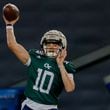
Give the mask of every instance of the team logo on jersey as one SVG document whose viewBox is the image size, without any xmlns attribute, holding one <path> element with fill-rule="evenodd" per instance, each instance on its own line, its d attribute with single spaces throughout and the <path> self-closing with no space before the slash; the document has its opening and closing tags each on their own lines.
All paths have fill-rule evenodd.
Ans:
<svg viewBox="0 0 110 110">
<path fill-rule="evenodd" d="M 45 68 L 50 69 L 52 67 L 47 63 L 45 63 L 44 66 Z"/>
</svg>

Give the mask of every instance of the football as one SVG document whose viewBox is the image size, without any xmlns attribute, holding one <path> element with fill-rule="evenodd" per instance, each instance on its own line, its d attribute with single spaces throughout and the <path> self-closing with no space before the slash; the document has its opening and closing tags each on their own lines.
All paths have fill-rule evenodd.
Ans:
<svg viewBox="0 0 110 110">
<path fill-rule="evenodd" d="M 19 16 L 19 10 L 17 6 L 13 4 L 9 3 L 7 4 L 3 7 L 3 15 L 7 21 L 12 22 L 10 21 L 16 20 Z"/>
</svg>

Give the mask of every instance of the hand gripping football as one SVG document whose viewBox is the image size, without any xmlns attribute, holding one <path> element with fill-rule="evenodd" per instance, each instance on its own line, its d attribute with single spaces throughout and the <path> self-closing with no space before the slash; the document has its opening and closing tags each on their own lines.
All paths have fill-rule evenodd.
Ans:
<svg viewBox="0 0 110 110">
<path fill-rule="evenodd" d="M 4 16 L 6 20 L 10 22 L 16 20 L 19 16 L 19 12 L 20 14 L 18 7 L 13 4 L 10 3 L 6 4 L 3 8 L 3 16 Z"/>
</svg>

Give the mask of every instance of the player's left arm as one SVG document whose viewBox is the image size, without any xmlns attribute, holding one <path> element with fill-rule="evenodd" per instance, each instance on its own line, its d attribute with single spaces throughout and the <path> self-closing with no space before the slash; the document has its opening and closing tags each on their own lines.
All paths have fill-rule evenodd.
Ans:
<svg viewBox="0 0 110 110">
<path fill-rule="evenodd" d="M 74 81 L 73 74 L 67 72 L 67 70 L 66 70 L 64 65 L 64 61 L 67 55 L 67 52 L 65 48 L 63 51 L 62 49 L 62 51 L 58 56 L 56 59 L 58 66 L 60 70 L 61 75 L 64 85 L 64 87 L 67 92 L 71 92 L 74 91 L 75 87 L 75 82 Z"/>
</svg>

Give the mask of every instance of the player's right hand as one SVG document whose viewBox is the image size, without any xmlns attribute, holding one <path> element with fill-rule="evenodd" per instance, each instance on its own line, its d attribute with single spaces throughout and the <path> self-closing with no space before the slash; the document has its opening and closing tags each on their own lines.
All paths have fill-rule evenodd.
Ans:
<svg viewBox="0 0 110 110">
<path fill-rule="evenodd" d="M 16 20 L 10 21 L 6 20 L 6 19 L 3 15 L 3 19 L 6 25 L 9 24 L 13 25 L 19 20 L 19 16 Z"/>
</svg>

